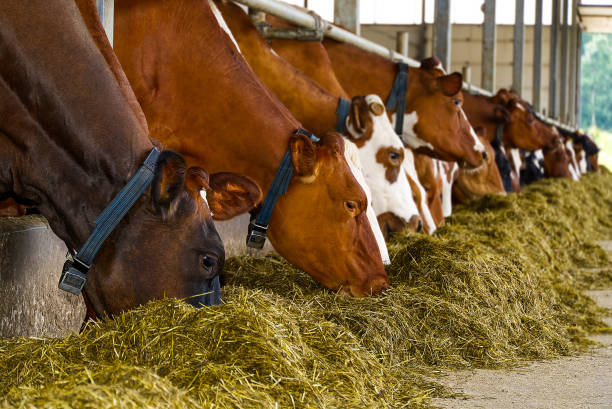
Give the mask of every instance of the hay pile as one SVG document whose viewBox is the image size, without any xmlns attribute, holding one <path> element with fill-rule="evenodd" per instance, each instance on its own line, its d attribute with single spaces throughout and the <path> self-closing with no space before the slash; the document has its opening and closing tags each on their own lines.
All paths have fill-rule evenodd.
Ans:
<svg viewBox="0 0 612 409">
<path fill-rule="evenodd" d="M 172 300 L 154 302 L 104 323 L 91 324 L 83 334 L 60 339 L 0 339 L 0 396 L 6 396 L 0 407 L 137 407 L 141 408 L 242 407 L 425 407 L 428 398 L 445 392 L 427 380 L 442 368 L 513 366 L 527 359 L 549 358 L 575 352 L 589 344 L 584 332 L 606 330 L 600 319 L 604 313 L 579 289 L 610 284 L 611 271 L 607 255 L 591 241 L 612 237 L 612 174 L 587 175 L 579 184 L 568 180 L 543 181 L 530 187 L 521 196 L 489 197 L 460 208 L 437 236 L 405 235 L 396 238 L 390 248 L 393 262 L 388 270 L 393 287 L 386 296 L 368 299 L 345 299 L 324 290 L 311 279 L 276 256 L 231 258 L 226 265 L 227 283 L 224 306 L 197 310 Z"/>
</svg>

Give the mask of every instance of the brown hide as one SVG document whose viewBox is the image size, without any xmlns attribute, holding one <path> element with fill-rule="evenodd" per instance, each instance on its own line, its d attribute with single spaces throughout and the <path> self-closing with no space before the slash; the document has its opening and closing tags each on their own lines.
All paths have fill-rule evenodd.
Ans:
<svg viewBox="0 0 612 409">
<path fill-rule="evenodd" d="M 555 145 L 552 149 L 547 148 L 543 149 L 544 163 L 545 172 L 547 177 L 571 177 L 571 173 L 569 167 L 570 160 L 566 151 L 566 149 L 560 137 Z"/>
<path fill-rule="evenodd" d="M 326 132 L 335 130 L 336 122 L 336 111 L 339 96 L 348 97 L 345 93 L 338 95 L 332 95 L 282 58 L 275 54 L 257 30 L 247 14 L 240 7 L 233 3 L 221 0 L 216 0 L 215 2 L 234 37 L 240 49 L 242 55 L 258 77 L 305 127 L 316 134 L 322 135 Z"/>
<path fill-rule="evenodd" d="M 433 159 L 427 155 L 414 152 L 415 167 L 418 174 L 419 180 L 427 192 L 427 202 L 434 221 L 437 227 L 444 225 L 444 217 L 442 207 L 442 175 L 434 170 L 434 166 Z"/>
<path fill-rule="evenodd" d="M 340 83 L 333 70 L 332 64 L 326 51 L 321 42 L 315 41 L 304 41 L 273 39 L 269 41 L 271 47 L 285 60 L 305 74 L 326 90 L 331 94 L 348 98 L 348 95 Z M 266 14 L 266 22 L 275 27 L 288 28 L 296 27 L 287 23 L 282 20 Z"/>
<path fill-rule="evenodd" d="M 94 2 L 75 3 L 56 0 L 5 0 L 0 8 L 0 135 L 0 194 L 9 194 L 35 205 L 69 249 L 79 249 L 93 230 L 96 218 L 135 173 L 153 146 L 147 135 L 145 126 L 125 82 L 118 81 L 120 74 L 118 66 L 110 67 L 104 57 L 113 54 L 97 20 Z M 223 266 L 224 251 L 200 192 L 188 188 L 184 182 L 189 170 L 185 169 L 183 159 L 176 153 L 165 151 L 159 156 L 168 160 L 159 164 L 154 181 L 106 240 L 89 271 L 84 293 L 95 315 L 101 317 L 131 308 L 155 298 L 168 297 L 187 298 L 195 305 L 209 301 L 198 295 L 210 288 L 210 282 Z M 163 202 L 152 192 L 156 190 L 169 200 Z M 203 268 L 200 258 L 207 258 L 209 265 Z"/>
<path fill-rule="evenodd" d="M 0 201 L 0 217 L 17 217 L 22 216 L 26 214 L 26 208 L 16 202 L 13 198 L 10 198 L 5 200 Z"/>
<path fill-rule="evenodd" d="M 523 101 L 516 92 L 504 89 L 500 89 L 497 94 L 490 98 L 491 102 L 502 106 L 510 113 L 510 120 L 504 127 L 503 139 L 506 149 L 513 148 L 518 148 L 533 151 L 545 148 L 552 148 L 555 143 L 555 135 L 551 132 L 550 128 L 535 117 L 532 107 L 527 102 Z"/>
<path fill-rule="evenodd" d="M 202 165 L 211 171 L 231 171 L 251 176 L 266 193 L 286 150 L 292 146 L 294 168 L 298 173 L 311 168 L 312 175 L 293 178 L 287 193 L 280 197 L 272 214 L 268 234 L 276 250 L 290 262 L 308 273 L 327 287 L 357 296 L 364 296 L 383 291 L 389 285 L 372 229 L 365 214 L 366 196 L 353 175 L 343 155 L 344 143 L 338 134 L 324 134 L 319 144 L 298 141 L 291 135 L 301 125 L 256 76 L 218 23 L 207 1 L 181 0 L 170 2 L 158 0 L 127 0 L 115 4 L 115 50 L 147 118 L 152 136 L 186 156 L 190 162 Z M 347 203 L 358 203 L 357 207 L 349 207 Z M 311 163 L 313 167 L 302 167 L 306 163 Z"/>
<path fill-rule="evenodd" d="M 453 185 L 453 198 L 460 203 L 479 198 L 488 194 L 505 194 L 505 192 L 499 171 L 495 161 L 495 153 L 492 147 L 486 138 L 479 135 L 481 141 L 485 147 L 487 154 L 486 164 L 481 167 L 482 168 L 467 171 L 460 168 L 456 181 Z"/>
<path fill-rule="evenodd" d="M 475 143 L 470 125 L 460 112 L 460 106 L 462 98 L 461 91 L 451 96 L 444 93 L 450 83 L 456 83 L 456 90 L 460 89 L 460 74 L 443 75 L 433 68 L 427 69 L 410 67 L 408 77 L 408 87 L 406 97 L 406 113 L 416 112 L 419 120 L 414 129 L 417 137 L 433 145 L 433 151 L 427 148 L 419 148 L 423 152 L 445 160 L 458 161 L 466 167 L 478 167 L 482 162 L 482 154 L 474 149 Z M 350 94 L 378 94 L 385 102 L 390 94 L 397 71 L 396 64 L 388 60 L 346 44 L 325 38 L 323 42 L 335 72 L 343 88 Z"/>
</svg>

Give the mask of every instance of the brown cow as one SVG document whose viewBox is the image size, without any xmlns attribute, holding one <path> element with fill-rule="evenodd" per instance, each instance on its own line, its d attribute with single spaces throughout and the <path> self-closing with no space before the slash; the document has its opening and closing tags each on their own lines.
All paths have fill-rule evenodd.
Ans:
<svg viewBox="0 0 612 409">
<path fill-rule="evenodd" d="M 388 287 L 388 279 L 380 257 L 387 256 L 384 242 L 377 241 L 369 216 L 368 197 L 346 159 L 344 141 L 337 133 L 323 135 L 320 142 L 314 142 L 302 135 L 292 136 L 301 125 L 254 74 L 226 32 L 219 25 L 207 1 L 179 0 L 172 2 L 125 0 L 115 5 L 115 49 L 147 117 L 152 135 L 198 164 L 215 171 L 231 170 L 252 177 L 263 190 L 267 191 L 287 150 L 291 151 L 294 176 L 286 194 L 280 196 L 271 217 L 268 234 L 276 250 L 290 262 L 305 271 L 326 286 L 356 296 L 365 296 L 383 291 Z"/>
<path fill-rule="evenodd" d="M 427 204 L 436 227 L 444 225 L 444 216 L 442 204 L 443 179 L 443 175 L 440 170 L 438 161 L 425 154 L 421 154 L 414 152 L 414 163 L 418 174 L 418 178 L 426 191 Z"/>
<path fill-rule="evenodd" d="M 469 170 L 459 169 L 458 175 L 453 187 L 453 197 L 456 202 L 462 203 L 479 198 L 488 194 L 505 194 L 505 190 L 502 181 L 496 162 L 496 154 L 486 137 L 486 131 L 481 128 L 476 128 L 476 132 L 479 133 L 479 137 L 488 152 L 486 165 L 474 170 Z"/>
<path fill-rule="evenodd" d="M 421 68 L 409 68 L 403 132 L 402 138 L 407 145 L 416 150 L 448 161 L 459 161 L 464 168 L 478 167 L 483 163 L 484 149 L 466 118 L 462 108 L 462 96 L 461 92 L 462 76 L 458 72 L 446 76 L 439 67 L 437 59 L 427 59 L 422 62 Z M 323 43 L 331 60 L 335 72 L 343 87 L 351 94 L 368 93 L 376 93 L 385 100 L 389 97 L 398 69 L 396 63 L 352 46 L 325 38 Z"/>
<path fill-rule="evenodd" d="M 82 4 L 82 16 L 74 2 L 55 0 L 5 0 L 0 7 L 0 169 L 0 196 L 10 195 L 35 205 L 69 249 L 79 249 L 90 235 L 101 212 L 134 175 L 153 148 L 145 127 L 130 100 L 131 91 L 118 82 L 113 72 L 121 69 L 117 65 L 111 68 L 100 52 L 112 54 L 109 43 L 92 39 L 84 22 L 97 26 L 101 38 L 104 34 L 98 22 L 94 2 Z M 218 302 L 209 291 L 224 262 L 223 246 L 210 218 L 210 212 L 201 195 L 202 188 L 208 193 L 210 203 L 222 210 L 220 215 L 227 217 L 252 207 L 259 191 L 254 183 L 235 175 L 210 176 L 200 168 L 186 168 L 182 157 L 170 150 L 159 154 L 152 182 L 105 241 L 87 274 L 88 278 L 83 293 L 92 315 L 102 317 L 131 308 L 155 298 L 170 297 L 187 298 L 194 305 Z"/>
<path fill-rule="evenodd" d="M 411 187 L 405 175 L 401 170 L 404 159 L 402 142 L 396 134 L 386 114 L 384 105 L 378 96 L 374 95 L 352 97 L 346 123 L 346 137 L 357 145 L 364 175 L 372 193 L 372 205 L 385 238 L 408 227 L 412 231 L 419 231 L 422 225 L 414 199 Z M 348 98 L 344 90 L 338 90 L 339 94 L 331 94 L 275 53 L 261 36 L 249 17 L 240 7 L 230 2 L 216 1 L 212 7 L 218 7 L 222 16 L 222 24 L 227 24 L 244 57 L 261 80 L 306 127 L 321 132 L 335 129 L 338 123 L 337 110 L 339 97 Z M 328 74 L 333 77 L 333 71 Z"/>
<path fill-rule="evenodd" d="M 557 136 L 552 132 L 550 128 L 537 118 L 533 109 L 528 103 L 521 99 L 516 92 L 504 89 L 500 89 L 490 100 L 494 104 L 498 104 L 506 109 L 510 117 L 508 122 L 504 125 L 503 132 L 503 138 L 506 149 L 517 148 L 532 151 L 544 148 L 554 148 Z M 488 127 L 487 133 L 491 131 Z"/>
</svg>

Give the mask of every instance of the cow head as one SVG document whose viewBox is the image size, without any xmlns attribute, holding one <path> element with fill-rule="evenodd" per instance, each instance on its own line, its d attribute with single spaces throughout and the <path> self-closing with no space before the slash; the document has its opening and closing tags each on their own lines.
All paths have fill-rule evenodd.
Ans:
<svg viewBox="0 0 612 409">
<path fill-rule="evenodd" d="M 500 89 L 495 96 L 491 98 L 494 103 L 498 104 L 505 109 L 507 113 L 504 127 L 504 142 L 511 147 L 534 151 L 543 148 L 550 148 L 554 146 L 555 140 L 555 136 L 548 127 L 537 118 L 533 109 L 530 105 L 521 99 L 516 92 Z"/>
<path fill-rule="evenodd" d="M 116 313 L 155 298 L 169 297 L 184 298 L 194 306 L 219 304 L 220 294 L 213 280 L 223 268 L 225 255 L 223 245 L 212 221 L 212 214 L 221 221 L 249 210 L 261 199 L 261 192 L 257 185 L 248 178 L 229 173 L 207 174 L 203 169 L 196 167 L 187 168 L 182 157 L 171 151 L 162 151 L 156 173 L 150 189 L 150 201 L 144 195 L 135 205 L 126 218 L 126 222 L 119 225 L 102 248 L 96 259 L 86 284 L 86 293 L 97 314 Z"/>
<path fill-rule="evenodd" d="M 347 295 L 364 296 L 380 293 L 388 288 L 388 279 L 381 260 L 381 255 L 388 258 L 383 238 L 375 235 L 376 230 L 380 233 L 375 216 L 370 205 L 369 191 L 363 177 L 350 160 L 358 158 L 357 149 L 347 142 L 337 133 L 331 132 L 322 136 L 320 142 L 313 142 L 303 135 L 295 134 L 290 141 L 290 148 L 294 170 L 294 175 L 287 193 L 280 196 L 270 221 L 269 236 L 278 252 L 285 255 L 289 262 L 307 271 L 318 281 L 327 287 Z M 291 240 L 284 239 L 291 236 Z"/>
<path fill-rule="evenodd" d="M 473 168 L 483 165 L 486 154 L 485 150 L 468 121 L 462 108 L 463 100 L 461 89 L 463 82 L 462 74 L 456 73 L 446 75 L 442 69 L 439 61 L 435 58 L 430 58 L 422 61 L 420 69 L 411 70 L 409 75 L 418 77 L 409 82 L 406 100 L 406 114 L 404 118 L 404 128 L 402 138 L 406 144 L 412 148 L 435 156 L 443 160 L 454 161 L 458 159 L 462 168 Z"/>
<path fill-rule="evenodd" d="M 453 186 L 453 193 L 455 198 L 462 203 L 471 200 L 476 199 L 488 194 L 505 194 L 504 186 L 496 163 L 494 150 L 484 134 L 484 129 L 480 128 L 476 130 L 479 132 L 479 138 L 485 147 L 488 154 L 486 166 L 473 170 L 468 170 L 460 169 L 457 179 Z"/>
<path fill-rule="evenodd" d="M 419 208 L 423 218 L 426 231 L 430 234 L 438 227 L 444 224 L 444 216 L 442 206 L 442 185 L 443 187 L 442 175 L 436 161 L 427 155 L 414 153 L 407 147 L 405 155 L 414 157 L 414 172 L 408 172 L 410 180 L 421 184 L 424 189 L 414 189 L 421 192 L 423 202 Z M 431 218 L 431 222 L 428 224 L 427 212 Z M 421 201 L 416 203 L 422 203 Z"/>
<path fill-rule="evenodd" d="M 555 126 L 550 126 L 551 131 L 557 136 L 555 144 L 552 148 L 546 148 L 542 149 L 544 160 L 544 166 L 547 177 L 570 177 L 572 176 L 569 168 L 570 162 L 569 156 L 568 156 L 565 145 Z"/>
<path fill-rule="evenodd" d="M 386 114 L 385 106 L 377 95 L 355 96 L 352 101 L 347 122 L 347 136 L 359 149 L 359 155 L 364 177 L 372 192 L 372 205 L 385 238 L 393 234 L 407 229 L 419 232 L 422 227 L 422 222 L 413 196 L 413 192 L 402 166 L 405 160 L 403 143 L 395 132 Z"/>
</svg>

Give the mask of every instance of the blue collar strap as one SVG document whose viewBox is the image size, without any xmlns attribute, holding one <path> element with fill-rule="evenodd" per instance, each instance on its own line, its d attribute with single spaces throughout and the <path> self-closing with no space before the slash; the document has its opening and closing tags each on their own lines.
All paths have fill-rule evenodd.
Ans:
<svg viewBox="0 0 612 409">
<path fill-rule="evenodd" d="M 397 134 L 401 136 L 403 132 L 403 127 L 408 81 L 409 66 L 406 64 L 401 62 L 397 62 L 398 72 L 397 72 L 391 92 L 387 101 L 386 107 L 387 111 L 391 112 L 395 110 L 396 114 L 396 118 L 395 130 Z"/>
<path fill-rule="evenodd" d="M 81 249 L 73 259 L 68 259 L 64 264 L 58 287 L 62 290 L 78 295 L 82 290 L 86 280 L 86 275 L 92 264 L 96 255 L 106 239 L 153 180 L 160 151 L 154 147 L 149 153 L 143 164 L 126 185 L 102 212 L 96 220 L 96 225 L 93 231 Z"/>
<path fill-rule="evenodd" d="M 503 142 L 502 140 L 504 123 L 499 123 L 496 128 L 496 136 L 490 145 L 493 147 L 495 154 L 495 161 L 499 171 L 502 181 L 502 183 L 506 192 L 513 192 L 511 175 L 512 169 L 509 160 L 502 150 L 503 146 Z"/>
<path fill-rule="evenodd" d="M 348 100 L 343 98 L 339 98 L 336 113 L 337 114 L 336 131 L 343 135 L 346 133 L 346 119 L 349 114 L 349 109 L 350 111 L 351 104 Z"/>
<path fill-rule="evenodd" d="M 270 187 L 262 204 L 262 206 L 255 220 L 252 219 L 249 224 L 246 242 L 247 246 L 253 248 L 262 249 L 265 243 L 266 238 L 266 234 L 271 216 L 278 198 L 287 191 L 293 172 L 293 165 L 291 159 L 290 148 L 285 153 Z M 321 140 L 309 132 L 299 128 L 294 135 L 303 135 L 307 136 L 315 142 Z"/>
</svg>

